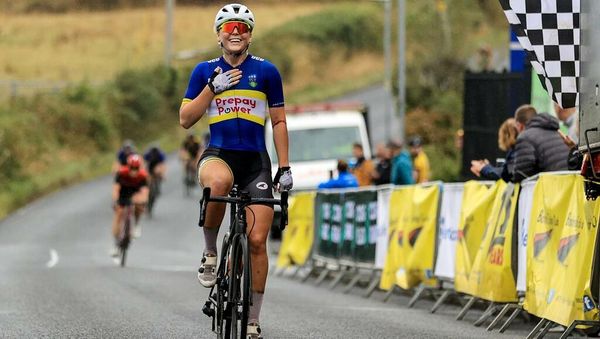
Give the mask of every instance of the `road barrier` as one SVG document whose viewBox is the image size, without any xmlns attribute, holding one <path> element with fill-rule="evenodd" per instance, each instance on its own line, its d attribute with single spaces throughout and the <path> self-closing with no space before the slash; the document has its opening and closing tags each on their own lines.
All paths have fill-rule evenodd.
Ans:
<svg viewBox="0 0 600 339">
<path fill-rule="evenodd" d="M 303 265 L 309 269 L 303 280 L 318 272 L 317 284 L 332 276 L 332 289 L 345 278 L 352 278 L 343 292 L 348 292 L 360 280 L 368 279 L 370 283 L 365 296 L 369 296 L 376 287 L 387 291 L 386 300 L 396 288 L 415 291 L 409 307 L 427 290 L 436 300 L 432 313 L 451 295 L 466 296 L 468 301 L 456 318 L 461 320 L 473 304 L 479 301 L 487 304 L 488 308 L 474 324 L 481 325 L 501 310 L 487 329 L 492 330 L 509 310 L 514 310 L 499 331 L 504 331 L 523 309 L 543 319 L 529 334 L 543 336 L 552 324 L 568 326 L 565 336 L 579 324 L 600 326 L 597 287 L 598 274 L 593 275 L 595 245 L 598 241 L 597 226 L 600 215 L 600 202 L 585 200 L 582 177 L 572 172 L 542 173 L 518 185 L 503 182 L 431 183 L 424 185 L 386 186 L 361 189 L 320 191 L 315 194 L 305 193 L 295 196 L 302 202 L 290 205 L 290 226 L 284 233 L 278 263 L 279 270 L 294 265 Z M 309 209 L 311 198 L 314 203 L 314 219 L 311 225 Z M 314 242 L 306 241 L 312 227 L 314 231 Z"/>
</svg>

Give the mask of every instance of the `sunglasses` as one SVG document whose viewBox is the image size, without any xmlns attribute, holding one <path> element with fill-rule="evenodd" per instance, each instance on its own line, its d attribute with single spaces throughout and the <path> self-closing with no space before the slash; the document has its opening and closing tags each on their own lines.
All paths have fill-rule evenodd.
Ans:
<svg viewBox="0 0 600 339">
<path fill-rule="evenodd" d="M 246 33 L 251 32 L 250 26 L 243 22 L 235 21 L 224 22 L 219 28 L 219 31 L 222 31 L 229 34 L 232 34 L 237 27 L 237 30 L 238 34 L 242 34 Z"/>
</svg>

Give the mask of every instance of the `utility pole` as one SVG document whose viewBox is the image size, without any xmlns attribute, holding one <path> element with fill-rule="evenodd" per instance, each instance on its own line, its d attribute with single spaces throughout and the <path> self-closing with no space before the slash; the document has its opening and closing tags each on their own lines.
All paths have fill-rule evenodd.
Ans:
<svg viewBox="0 0 600 339">
<path fill-rule="evenodd" d="M 384 74 L 385 102 L 385 110 L 384 112 L 385 116 L 384 120 L 385 126 L 385 140 L 389 140 L 391 136 L 391 129 L 393 114 L 393 106 L 392 83 L 392 77 L 393 71 L 392 67 L 391 46 L 392 15 L 392 0 L 384 0 L 384 65 L 385 69 Z"/>
<path fill-rule="evenodd" d="M 173 27 L 173 12 L 175 0 L 166 0 L 166 16 L 165 39 L 165 65 L 170 68 L 171 63 L 172 49 Z"/>
<path fill-rule="evenodd" d="M 399 133 L 401 141 L 404 142 L 405 138 L 405 117 L 406 101 L 405 78 L 405 50 L 406 44 L 405 5 L 405 0 L 398 0 L 398 102 L 398 111 Z"/>
</svg>

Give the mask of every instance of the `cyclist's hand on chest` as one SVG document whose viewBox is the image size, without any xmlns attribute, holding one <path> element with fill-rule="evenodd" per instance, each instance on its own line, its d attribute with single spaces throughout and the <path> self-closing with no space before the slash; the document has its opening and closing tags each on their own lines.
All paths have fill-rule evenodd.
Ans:
<svg viewBox="0 0 600 339">
<path fill-rule="evenodd" d="M 224 73 L 220 67 L 217 67 L 209 79 L 208 84 L 211 91 L 215 94 L 219 94 L 232 87 L 239 83 L 242 76 L 242 71 L 238 69 L 232 69 Z"/>
</svg>

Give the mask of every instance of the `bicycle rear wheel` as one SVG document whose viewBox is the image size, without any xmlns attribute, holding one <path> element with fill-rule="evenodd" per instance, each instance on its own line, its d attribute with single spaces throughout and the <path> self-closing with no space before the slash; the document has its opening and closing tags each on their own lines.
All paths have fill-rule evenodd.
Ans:
<svg viewBox="0 0 600 339">
<path fill-rule="evenodd" d="M 250 254 L 248 248 L 248 242 L 246 234 L 237 234 L 233 241 L 233 253 L 231 261 L 232 262 L 230 275 L 231 279 L 230 285 L 229 302 L 231 311 L 230 330 L 231 338 L 246 338 L 250 301 L 251 303 L 251 277 Z"/>
</svg>

